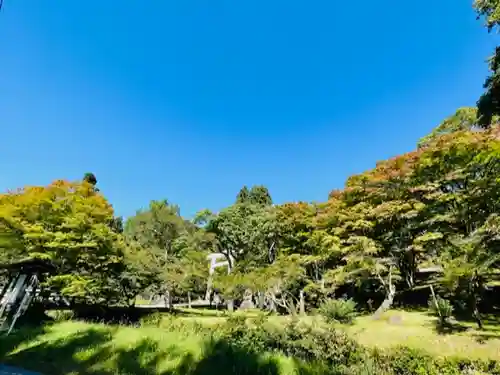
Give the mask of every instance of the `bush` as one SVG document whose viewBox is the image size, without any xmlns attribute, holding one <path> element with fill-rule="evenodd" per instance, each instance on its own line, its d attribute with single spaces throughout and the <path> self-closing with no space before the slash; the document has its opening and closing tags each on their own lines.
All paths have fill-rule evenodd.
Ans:
<svg viewBox="0 0 500 375">
<path fill-rule="evenodd" d="M 435 357 L 421 350 L 399 347 L 379 356 L 379 363 L 390 369 L 391 373 L 398 375 L 478 375 L 483 374 L 500 375 L 500 363 L 497 361 L 475 361 L 464 358 L 449 358 Z"/>
<path fill-rule="evenodd" d="M 160 312 L 156 312 L 145 316 L 140 319 L 140 325 L 146 327 L 160 327 L 161 324 L 163 319 L 163 315 Z"/>
<path fill-rule="evenodd" d="M 220 327 L 221 331 L 219 338 L 232 347 L 255 353 L 276 352 L 294 358 L 303 373 L 329 375 L 448 375 L 489 374 L 500 375 L 500 364 L 495 361 L 488 362 L 474 361 L 466 359 L 446 359 L 432 356 L 422 351 L 403 347 L 384 351 L 365 349 L 341 330 L 336 329 L 330 325 L 316 326 L 308 325 L 295 320 L 284 326 L 275 325 L 261 318 L 249 324 L 243 317 L 235 317 Z"/>
<path fill-rule="evenodd" d="M 333 367 L 358 362 L 364 351 L 360 345 L 343 331 L 335 329 L 331 326 L 323 327 L 315 327 L 295 322 L 293 322 L 285 326 L 283 340 L 280 344 L 283 354 L 308 361 L 319 361 L 324 362 Z"/>
<path fill-rule="evenodd" d="M 429 309 L 432 314 L 440 319 L 440 323 L 444 324 L 453 314 L 453 307 L 450 301 L 437 296 L 435 301 L 432 295 L 428 302 Z"/>
<path fill-rule="evenodd" d="M 223 338 L 233 346 L 242 348 L 250 352 L 256 352 L 260 353 L 268 351 L 280 352 L 285 355 L 308 362 L 321 362 L 333 367 L 348 364 L 356 361 L 361 352 L 361 347 L 345 333 L 329 326 L 325 327 L 314 327 L 294 321 L 284 326 L 276 326 L 261 318 L 252 325 L 247 324 L 243 319 L 233 319 L 227 322 L 223 329 Z"/>
<path fill-rule="evenodd" d="M 54 320 L 58 322 L 67 321 L 74 319 L 74 312 L 71 310 L 54 310 L 51 315 L 53 316 Z"/>
<path fill-rule="evenodd" d="M 319 314 L 325 318 L 327 322 L 331 323 L 335 322 L 346 323 L 352 323 L 352 322 L 356 315 L 356 303 L 351 299 L 328 299 L 321 304 L 318 310 Z"/>
</svg>

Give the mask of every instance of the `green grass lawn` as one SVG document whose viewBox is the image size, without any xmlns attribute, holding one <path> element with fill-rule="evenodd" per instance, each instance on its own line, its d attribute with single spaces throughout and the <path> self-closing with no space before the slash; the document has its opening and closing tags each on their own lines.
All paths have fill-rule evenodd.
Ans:
<svg viewBox="0 0 500 375">
<path fill-rule="evenodd" d="M 494 319 L 485 319 L 485 325 L 482 331 L 477 330 L 475 324 L 468 322 L 460 322 L 461 329 L 453 333 L 441 334 L 436 331 L 436 319 L 422 312 L 389 311 L 377 322 L 370 317 L 361 317 L 356 320 L 355 324 L 347 328 L 348 332 L 355 336 L 361 344 L 373 347 L 386 348 L 401 345 L 424 350 L 432 354 L 442 356 L 456 356 L 477 359 L 500 359 L 500 323 Z M 391 317 L 398 316 L 398 322 L 391 322 Z"/>
<path fill-rule="evenodd" d="M 165 318 L 159 327 L 144 327 L 110 326 L 80 322 L 60 322 L 33 330 L 21 330 L 10 336 L 0 338 L 0 362 L 19 366 L 49 375 L 69 374 L 98 375 L 118 374 L 161 375 L 202 375 L 251 374 L 290 375 L 299 373 L 293 360 L 277 354 L 250 354 L 228 346 L 223 342 L 209 339 L 204 330 L 197 330 L 196 325 L 214 325 L 227 319 L 226 314 L 204 312 L 191 315 L 189 310 L 177 318 Z M 500 324 L 488 320 L 484 331 L 479 332 L 468 323 L 463 324 L 465 331 L 445 334 L 436 332 L 434 319 L 421 312 L 392 311 L 376 322 L 370 317 L 360 317 L 352 325 L 342 326 L 362 344 L 373 347 L 386 348 L 401 345 L 422 349 L 437 356 L 458 356 L 476 359 L 500 359 Z M 167 329 L 165 325 L 172 324 L 173 320 L 197 322 L 189 329 Z M 288 317 L 270 317 L 270 321 L 281 325 Z M 316 317 L 304 317 L 311 325 L 322 319 Z"/>
<path fill-rule="evenodd" d="M 293 361 L 278 355 L 257 355 L 240 351 L 217 340 L 208 340 L 201 332 L 172 332 L 154 327 L 142 327 L 110 326 L 77 322 L 63 322 L 47 326 L 38 330 L 21 330 L 12 335 L 0 340 L 0 363 L 18 366 L 48 375 L 76 374 L 83 375 L 131 374 L 138 375 L 194 375 L 265 374 L 295 374 Z"/>
</svg>

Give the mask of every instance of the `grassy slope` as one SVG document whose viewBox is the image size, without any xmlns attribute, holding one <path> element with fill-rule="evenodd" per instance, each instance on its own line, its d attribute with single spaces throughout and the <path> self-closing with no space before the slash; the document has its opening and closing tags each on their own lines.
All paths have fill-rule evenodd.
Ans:
<svg viewBox="0 0 500 375">
<path fill-rule="evenodd" d="M 265 355 L 257 356 L 235 350 L 220 342 L 208 342 L 200 332 L 172 332 L 162 329 L 146 327 L 137 328 L 118 326 L 114 327 L 76 322 L 63 322 L 34 331 L 22 331 L 0 340 L 0 362 L 17 365 L 49 375 L 68 374 L 117 374 L 207 375 L 212 374 L 223 375 L 236 373 L 245 374 L 291 374 L 295 373 L 293 362 L 283 357 Z M 500 351 L 500 326 L 487 324 L 485 332 L 470 330 L 466 332 L 442 335 L 435 332 L 432 319 L 422 313 L 392 312 L 400 317 L 400 322 L 390 324 L 389 317 L 380 321 L 374 321 L 368 317 L 359 318 L 354 325 L 347 327 L 348 331 L 357 337 L 360 342 L 366 345 L 381 347 L 404 345 L 424 349 L 436 355 L 455 355 L 476 358 L 498 358 Z M 210 325 L 226 318 L 205 316 L 193 318 L 185 317 Z M 284 319 L 275 316 L 276 325 Z"/>
</svg>

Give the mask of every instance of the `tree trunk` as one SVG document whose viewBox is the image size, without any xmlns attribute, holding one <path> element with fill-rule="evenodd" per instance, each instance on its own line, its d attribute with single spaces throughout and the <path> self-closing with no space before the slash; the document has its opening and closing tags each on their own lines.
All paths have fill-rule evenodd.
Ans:
<svg viewBox="0 0 500 375">
<path fill-rule="evenodd" d="M 211 267 L 209 272 L 210 272 L 207 282 L 207 287 L 205 296 L 205 300 L 209 300 L 211 296 L 212 292 L 212 283 L 213 285 L 212 276 L 212 269 Z"/>
<path fill-rule="evenodd" d="M 191 294 L 188 290 L 187 294 L 188 302 L 188 308 L 190 309 L 192 308 L 191 301 Z"/>
<path fill-rule="evenodd" d="M 230 299 L 232 300 L 228 300 L 227 304 L 227 308 L 230 313 L 234 312 L 234 300 Z"/>
<path fill-rule="evenodd" d="M 168 295 L 168 309 L 171 310 L 172 310 L 173 306 L 173 297 L 171 292 L 169 290 Z"/>
<path fill-rule="evenodd" d="M 385 298 L 383 302 L 375 312 L 373 316 L 374 319 L 379 319 L 381 315 L 391 307 L 394 301 L 394 299 L 396 291 L 396 287 L 391 283 L 390 283 L 386 292 L 386 294 Z"/>
<path fill-rule="evenodd" d="M 263 310 L 265 305 L 265 296 L 263 292 L 259 291 L 258 294 L 258 305 L 259 309 Z"/>
<path fill-rule="evenodd" d="M 478 327 L 481 331 L 483 328 L 483 326 L 480 314 L 478 308 L 477 303 L 479 294 L 482 289 L 482 283 L 477 271 L 476 269 L 473 276 L 469 282 L 469 286 L 470 304 L 472 312 L 474 319 L 478 325 Z"/>
<path fill-rule="evenodd" d="M 273 293 L 271 291 L 270 296 L 268 299 L 269 301 L 269 311 L 273 313 L 277 312 L 277 308 L 275 300 L 275 297 Z"/>
<path fill-rule="evenodd" d="M 483 328 L 483 326 L 481 318 L 477 305 L 477 301 L 476 296 L 472 296 L 471 301 L 473 317 L 477 324 L 479 329 L 482 330 Z"/>
<path fill-rule="evenodd" d="M 305 315 L 305 302 L 304 293 L 302 289 L 300 292 L 300 296 L 299 309 L 300 315 Z"/>
<path fill-rule="evenodd" d="M 446 318 L 442 316 L 437 299 L 434 290 L 432 283 L 430 286 L 431 293 L 433 300 L 434 305 L 439 317 L 439 321 L 442 326 L 446 323 L 445 319 Z"/>
</svg>

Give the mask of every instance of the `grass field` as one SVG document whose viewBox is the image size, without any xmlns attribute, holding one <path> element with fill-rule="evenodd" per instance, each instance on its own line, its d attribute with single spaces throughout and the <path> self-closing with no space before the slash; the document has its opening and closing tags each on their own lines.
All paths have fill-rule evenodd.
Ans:
<svg viewBox="0 0 500 375">
<path fill-rule="evenodd" d="M 35 330 L 23 330 L 0 340 L 0 362 L 16 365 L 50 375 L 69 374 L 86 374 L 105 375 L 111 374 L 166 375 L 253 374 L 277 374 L 287 375 L 302 373 L 295 368 L 296 362 L 281 355 L 263 354 L 259 355 L 242 352 L 217 340 L 209 340 L 203 330 L 196 331 L 196 325 L 213 326 L 227 319 L 226 314 L 210 311 L 199 311 L 193 312 L 186 310 L 175 320 L 196 323 L 185 325 L 191 330 L 173 329 L 164 326 L 172 323 L 172 318 L 165 318 L 159 327 L 142 327 L 110 326 L 80 322 L 60 322 Z M 385 348 L 402 345 L 425 350 L 437 356 L 458 356 L 481 359 L 500 359 L 500 324 L 492 320 L 488 321 L 483 331 L 476 331 L 470 323 L 462 323 L 462 332 L 442 334 L 436 332 L 435 321 L 424 313 L 414 312 L 392 311 L 376 322 L 370 317 L 360 317 L 351 326 L 342 326 L 362 344 L 373 347 Z M 282 324 L 286 317 L 270 317 L 272 323 Z M 304 317 L 313 325 L 318 317 Z"/>
</svg>

